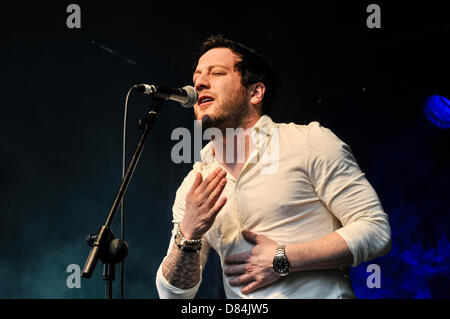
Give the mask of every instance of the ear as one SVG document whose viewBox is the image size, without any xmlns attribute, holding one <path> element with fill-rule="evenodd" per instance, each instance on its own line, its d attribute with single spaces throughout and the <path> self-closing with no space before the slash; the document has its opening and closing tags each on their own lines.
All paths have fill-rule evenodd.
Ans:
<svg viewBox="0 0 450 319">
<path fill-rule="evenodd" d="M 265 93 L 265 86 L 262 82 L 258 82 L 253 84 L 249 87 L 250 91 L 250 103 L 256 106 L 257 106 L 261 107 L 262 105 L 263 98 Z"/>
</svg>

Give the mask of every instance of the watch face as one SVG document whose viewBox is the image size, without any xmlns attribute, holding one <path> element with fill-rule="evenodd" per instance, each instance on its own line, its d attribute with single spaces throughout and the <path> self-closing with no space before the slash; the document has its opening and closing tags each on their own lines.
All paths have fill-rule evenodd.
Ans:
<svg viewBox="0 0 450 319">
<path fill-rule="evenodd" d="M 289 272 L 289 268 L 290 266 L 288 260 L 284 258 L 276 258 L 273 262 L 273 267 L 277 273 L 278 272 L 280 274 L 286 274 Z"/>
</svg>

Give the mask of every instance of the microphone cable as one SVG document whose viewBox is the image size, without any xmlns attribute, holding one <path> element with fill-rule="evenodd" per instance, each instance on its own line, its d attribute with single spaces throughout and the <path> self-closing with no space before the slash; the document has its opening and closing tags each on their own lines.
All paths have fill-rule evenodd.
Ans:
<svg viewBox="0 0 450 319">
<path fill-rule="evenodd" d="M 123 127 L 122 151 L 122 181 L 125 175 L 126 163 L 126 136 L 127 124 L 128 102 L 129 96 L 133 90 L 138 86 L 134 85 L 128 91 L 126 95 L 124 108 Z M 124 193 L 121 203 L 121 239 L 125 242 L 125 217 L 124 213 L 125 209 L 124 208 L 125 195 Z M 120 299 L 124 299 L 124 276 L 125 264 L 124 266 L 125 259 L 121 263 L 120 298 Z"/>
</svg>

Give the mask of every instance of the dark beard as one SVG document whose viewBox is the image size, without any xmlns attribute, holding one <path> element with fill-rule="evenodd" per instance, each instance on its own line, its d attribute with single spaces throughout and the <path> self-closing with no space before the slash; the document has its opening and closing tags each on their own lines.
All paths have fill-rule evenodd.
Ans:
<svg viewBox="0 0 450 319">
<path fill-rule="evenodd" d="M 226 135 L 226 129 L 231 128 L 236 129 L 242 126 L 243 121 L 249 112 L 248 106 L 246 104 L 246 93 L 245 88 L 239 96 L 233 97 L 229 99 L 227 103 L 222 106 L 222 110 L 226 110 L 212 119 L 209 115 L 203 116 L 201 120 L 202 122 L 202 134 L 206 130 L 210 128 L 216 128 L 220 130 L 225 137 Z"/>
</svg>

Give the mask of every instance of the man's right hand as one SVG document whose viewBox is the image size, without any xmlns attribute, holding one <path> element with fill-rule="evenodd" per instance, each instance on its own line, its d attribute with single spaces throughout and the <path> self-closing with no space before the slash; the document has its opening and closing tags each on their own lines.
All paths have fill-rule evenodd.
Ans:
<svg viewBox="0 0 450 319">
<path fill-rule="evenodd" d="M 180 225 L 180 230 L 186 239 L 199 239 L 208 231 L 214 222 L 215 218 L 226 202 L 226 197 L 219 198 L 226 184 L 226 171 L 220 168 L 218 168 L 213 172 L 203 181 L 201 173 L 197 173 L 196 177 L 192 186 L 186 197 L 186 206 L 185 213 Z"/>
</svg>

